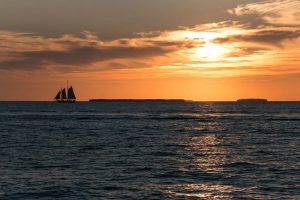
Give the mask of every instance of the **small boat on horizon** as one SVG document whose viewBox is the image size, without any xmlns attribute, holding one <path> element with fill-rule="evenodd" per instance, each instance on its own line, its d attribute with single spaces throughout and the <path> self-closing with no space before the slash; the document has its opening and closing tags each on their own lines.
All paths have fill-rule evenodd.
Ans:
<svg viewBox="0 0 300 200">
<path fill-rule="evenodd" d="M 72 103 L 76 102 L 76 97 L 72 86 L 68 87 L 68 83 L 67 85 L 67 89 L 65 88 L 61 88 L 58 92 L 56 96 L 55 95 L 54 100 L 56 100 L 56 102 L 63 103 Z"/>
</svg>

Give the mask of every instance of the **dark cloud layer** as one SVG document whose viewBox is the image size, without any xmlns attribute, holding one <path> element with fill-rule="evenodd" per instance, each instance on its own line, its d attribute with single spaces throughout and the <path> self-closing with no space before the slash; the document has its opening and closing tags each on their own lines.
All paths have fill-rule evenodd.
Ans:
<svg viewBox="0 0 300 200">
<path fill-rule="evenodd" d="M 7 70 L 32 70 L 44 68 L 43 67 L 44 64 L 48 64 L 58 65 L 57 68 L 61 66 L 69 66 L 71 71 L 72 67 L 78 69 L 78 66 L 87 66 L 96 62 L 100 62 L 113 60 L 118 59 L 140 59 L 153 57 L 160 56 L 165 56 L 166 54 L 177 50 L 175 47 L 176 46 L 174 42 L 171 42 L 168 47 L 167 43 L 161 46 L 118 46 L 103 47 L 95 46 L 77 46 L 73 44 L 73 47 L 61 51 L 57 50 L 42 50 L 36 51 L 14 52 L 13 56 L 19 59 L 12 59 L 14 60 L 4 61 L 0 62 L 0 69 Z"/>
<path fill-rule="evenodd" d="M 233 42 L 240 41 L 246 42 L 263 43 L 274 45 L 280 45 L 281 42 L 285 40 L 295 39 L 299 37 L 300 37 L 300 31 L 279 30 L 278 30 L 263 30 L 253 33 L 249 33 L 242 35 L 234 35 L 224 38 L 220 38 L 216 39 L 216 42 L 223 43 Z"/>
<path fill-rule="evenodd" d="M 42 67 L 42 60 L 29 58 L 24 58 L 22 59 L 14 60 L 4 61 L 0 62 L 0 69 L 3 70 L 34 70 L 41 69 Z"/>
</svg>

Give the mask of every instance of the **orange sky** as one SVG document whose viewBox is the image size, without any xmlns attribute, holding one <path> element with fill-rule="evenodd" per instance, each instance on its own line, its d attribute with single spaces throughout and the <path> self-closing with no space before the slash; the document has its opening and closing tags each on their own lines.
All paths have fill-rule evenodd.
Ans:
<svg viewBox="0 0 300 200">
<path fill-rule="evenodd" d="M 177 98 L 208 101 L 221 100 L 235 100 L 239 98 L 266 98 L 270 100 L 300 100 L 300 18 L 299 14 L 300 2 L 293 0 L 277 0 L 273 1 L 255 1 L 224 9 L 224 13 L 232 17 L 223 21 L 219 21 L 196 24 L 189 26 L 181 26 L 171 29 L 135 32 L 129 37 L 125 35 L 110 39 L 102 40 L 98 33 L 83 30 L 80 34 L 63 34 L 59 36 L 49 36 L 17 31 L 7 30 L 0 31 L 0 85 L 0 100 L 51 100 L 59 88 L 66 86 L 66 80 L 70 81 L 73 86 L 79 100 L 87 100 L 91 98 Z"/>
</svg>

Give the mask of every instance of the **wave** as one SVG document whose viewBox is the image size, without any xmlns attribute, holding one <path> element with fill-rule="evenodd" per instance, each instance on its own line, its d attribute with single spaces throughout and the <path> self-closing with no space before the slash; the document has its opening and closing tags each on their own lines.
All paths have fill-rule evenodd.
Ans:
<svg viewBox="0 0 300 200">
<path fill-rule="evenodd" d="M 252 168 L 261 167 L 262 165 L 256 163 L 244 162 L 231 162 L 233 163 L 229 163 L 221 165 L 221 167 L 227 168 L 225 167 L 234 168 L 241 168 L 239 167 L 248 168 Z"/>
</svg>

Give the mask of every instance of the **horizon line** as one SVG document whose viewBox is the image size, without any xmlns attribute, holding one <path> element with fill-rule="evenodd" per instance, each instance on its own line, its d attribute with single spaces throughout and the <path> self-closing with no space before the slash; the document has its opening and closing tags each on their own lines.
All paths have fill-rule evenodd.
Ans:
<svg viewBox="0 0 300 200">
<path fill-rule="evenodd" d="M 86 100 L 79 100 L 75 102 L 89 102 L 94 103 L 92 102 L 115 101 L 154 101 L 173 101 L 192 102 L 237 102 L 238 100 L 239 99 L 235 100 L 197 100 L 179 99 L 90 99 Z M 57 101 L 49 100 L 0 100 L 0 104 L 2 102 L 46 102 L 55 102 Z M 300 102 L 300 100 L 269 100 L 266 102 Z"/>
</svg>

